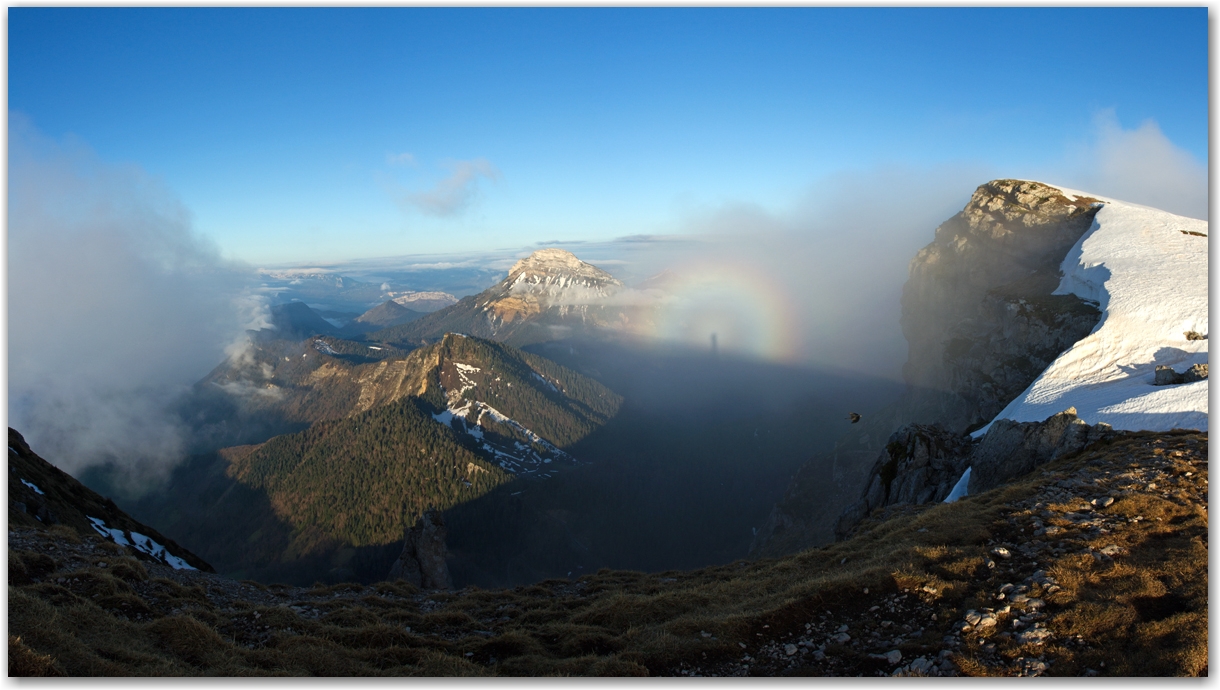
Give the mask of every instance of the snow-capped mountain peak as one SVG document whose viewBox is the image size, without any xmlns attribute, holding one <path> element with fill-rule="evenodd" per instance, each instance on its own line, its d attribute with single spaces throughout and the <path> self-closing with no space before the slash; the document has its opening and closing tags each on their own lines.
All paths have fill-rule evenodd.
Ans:
<svg viewBox="0 0 1220 690">
<path fill-rule="evenodd" d="M 519 261 L 511 268 L 507 277 L 503 283 L 510 292 L 517 294 L 525 293 L 554 298 L 566 291 L 590 292 L 601 297 L 607 296 L 622 287 L 622 283 L 606 272 L 581 260 L 571 253 L 560 249 L 549 248 L 540 250 Z"/>
</svg>

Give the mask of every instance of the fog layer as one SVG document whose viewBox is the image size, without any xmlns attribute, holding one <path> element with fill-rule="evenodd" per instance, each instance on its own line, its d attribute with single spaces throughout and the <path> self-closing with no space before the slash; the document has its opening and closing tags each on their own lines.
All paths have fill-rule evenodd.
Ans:
<svg viewBox="0 0 1220 690">
<path fill-rule="evenodd" d="M 223 259 L 217 247 L 193 231 L 188 210 L 156 180 L 134 166 L 108 165 L 78 140 L 48 140 L 21 114 L 10 114 L 9 150 L 8 265 L 9 424 L 23 433 L 40 454 L 70 472 L 106 459 L 150 471 L 182 450 L 185 430 L 166 407 L 169 400 L 220 362 L 247 326 L 260 322 L 264 305 L 249 292 L 251 274 L 245 267 Z"/>
</svg>

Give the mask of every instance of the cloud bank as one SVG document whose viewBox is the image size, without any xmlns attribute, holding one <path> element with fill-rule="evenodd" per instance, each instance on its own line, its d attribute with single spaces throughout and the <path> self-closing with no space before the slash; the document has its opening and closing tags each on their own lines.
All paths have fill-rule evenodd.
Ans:
<svg viewBox="0 0 1220 690">
<path fill-rule="evenodd" d="M 1168 139 L 1154 120 L 1147 120 L 1135 129 L 1124 129 L 1113 110 L 1104 110 L 1095 117 L 1092 141 L 1071 154 L 1068 163 L 1055 179 L 1063 180 L 1065 186 L 1114 198 L 1157 208 L 1193 218 L 1208 219 L 1208 171 L 1202 163 Z"/>
<path fill-rule="evenodd" d="M 189 212 L 163 186 L 136 167 L 107 165 L 78 140 L 54 141 L 40 134 L 24 115 L 10 113 L 8 250 L 9 300 L 9 424 L 23 433 L 38 453 L 71 473 L 105 460 L 145 472 L 162 472 L 183 452 L 186 430 L 169 410 L 172 399 L 231 353 L 239 353 L 244 329 L 266 323 L 266 303 L 251 291 L 253 274 L 247 267 L 224 260 L 215 245 L 192 230 Z"/>
<path fill-rule="evenodd" d="M 944 166 L 932 169 L 889 166 L 840 173 L 818 181 L 788 210 L 776 212 L 752 204 L 736 203 L 702 209 L 683 220 L 680 235 L 657 237 L 630 236 L 597 248 L 600 255 L 628 258 L 631 265 L 613 269 L 624 281 L 641 289 L 626 292 L 621 302 L 641 304 L 654 300 L 663 306 L 658 315 L 657 335 L 698 348 L 708 347 L 715 332 L 719 350 L 802 364 L 835 367 L 898 379 L 908 349 L 899 324 L 901 290 L 908 277 L 908 263 L 919 248 L 932 241 L 936 227 L 962 209 L 977 186 L 995 176 L 988 169 L 969 166 Z M 640 278 L 659 273 L 651 281 Z"/>
</svg>

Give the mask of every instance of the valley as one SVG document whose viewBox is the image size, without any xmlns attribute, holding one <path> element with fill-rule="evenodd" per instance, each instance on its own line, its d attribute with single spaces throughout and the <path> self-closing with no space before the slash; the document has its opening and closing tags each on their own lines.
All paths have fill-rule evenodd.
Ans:
<svg viewBox="0 0 1220 690">
<path fill-rule="evenodd" d="M 982 186 L 913 261 L 902 318 L 911 347 L 906 385 L 846 370 L 798 366 L 642 338 L 636 328 L 655 315 L 646 304 L 615 305 L 622 283 L 564 250 L 545 249 L 517 262 L 499 284 L 424 316 L 408 316 L 387 300 L 344 332 L 303 302 L 291 302 L 177 403 L 193 430 L 192 454 L 153 490 L 124 496 L 121 468 L 102 465 L 75 479 L 23 469 L 59 497 L 52 513 L 26 479 L 10 489 L 11 555 L 21 605 L 56 622 L 49 633 L 26 617 L 9 654 L 37 672 L 74 672 L 106 645 L 57 634 L 81 606 L 158 668 L 230 673 L 710 675 L 1007 675 L 1195 674 L 1206 673 L 1206 429 L 1179 429 L 1173 420 L 1205 420 L 1206 300 L 1158 298 L 1161 318 L 1113 363 L 1076 350 L 1106 348 L 1107 326 L 1148 308 L 1136 299 L 1109 299 L 1130 284 L 1157 280 L 1159 253 L 1173 256 L 1178 285 L 1197 291 L 1206 272 L 1204 223 L 1022 180 L 997 180 Z M 1081 400 L 1087 406 L 1021 422 L 997 413 L 1030 397 L 1066 360 L 1076 374 L 1123 385 L 1159 402 L 1158 412 L 1138 419 L 1094 404 L 1060 380 L 1055 405 Z M 1143 260 L 1115 260 L 1114 241 L 1139 213 Z M 205 657 L 148 639 L 207 638 Z M 1086 255 L 1112 266 L 1104 287 L 1091 281 Z M 82 501 L 110 511 L 102 522 L 75 516 Z M 1166 377 L 1160 361 L 1189 362 L 1191 375 Z M 212 577 L 164 569 L 189 557 Z M 112 577 L 102 552 L 136 560 Z M 133 669 L 111 648 L 114 673 Z M 157 548 L 112 551 L 134 540 Z M 33 451 L 10 451 L 11 469 Z M 326 645 L 325 662 L 304 651 Z"/>
</svg>

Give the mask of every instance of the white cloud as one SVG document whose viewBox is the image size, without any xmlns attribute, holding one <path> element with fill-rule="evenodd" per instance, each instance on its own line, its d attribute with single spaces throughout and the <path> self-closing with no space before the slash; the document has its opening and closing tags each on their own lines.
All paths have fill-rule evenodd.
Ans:
<svg viewBox="0 0 1220 690">
<path fill-rule="evenodd" d="M 1202 163 L 1168 139 L 1154 120 L 1147 120 L 1135 129 L 1124 129 L 1111 109 L 1102 111 L 1095 117 L 1093 140 L 1073 153 L 1061 177 L 1057 177 L 1065 186 L 1134 203 L 1150 206 L 1188 217 L 1207 219 L 1208 203 L 1208 171 Z"/>
<path fill-rule="evenodd" d="M 164 469 L 184 449 L 185 429 L 169 410 L 171 399 L 221 361 L 226 349 L 236 351 L 243 328 L 265 322 L 263 298 L 254 294 L 253 271 L 222 259 L 216 246 L 193 231 L 188 211 L 160 183 L 133 166 L 108 166 L 81 142 L 47 140 L 19 113 L 10 113 L 8 250 L 9 266 L 9 424 L 26 435 L 34 449 L 69 472 L 108 458 L 124 464 Z"/>
<path fill-rule="evenodd" d="M 392 165 L 404 165 L 414 167 L 416 164 L 416 159 L 414 155 L 408 152 L 398 153 L 399 154 L 388 153 L 386 157 L 387 164 Z"/>
<path fill-rule="evenodd" d="M 446 164 L 450 171 L 450 175 L 439 181 L 430 191 L 414 192 L 400 187 L 394 190 L 395 199 L 404 210 L 414 209 L 428 215 L 442 217 L 453 216 L 463 211 L 471 205 L 477 197 L 479 179 L 484 178 L 493 181 L 500 180 L 501 174 L 487 159 L 478 159 L 453 161 Z"/>
</svg>

